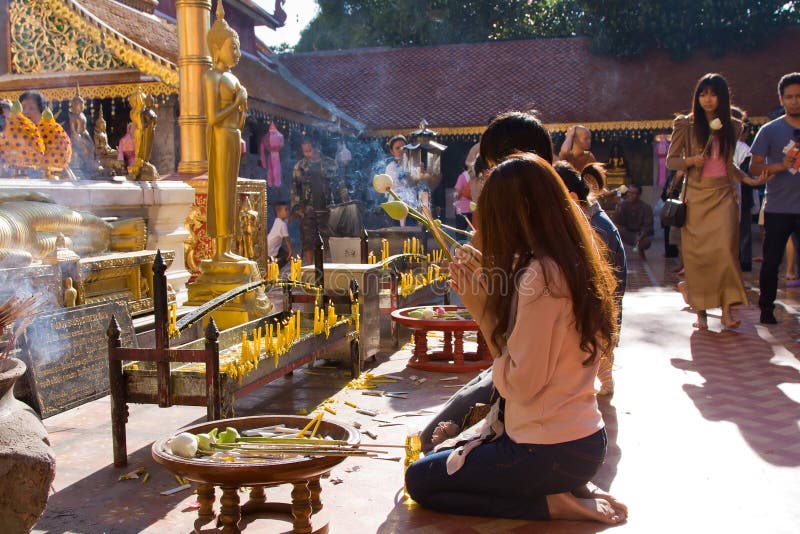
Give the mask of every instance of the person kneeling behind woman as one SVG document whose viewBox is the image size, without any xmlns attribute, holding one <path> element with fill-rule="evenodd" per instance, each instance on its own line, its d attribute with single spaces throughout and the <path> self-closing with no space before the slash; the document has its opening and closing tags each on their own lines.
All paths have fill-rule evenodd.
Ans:
<svg viewBox="0 0 800 534">
<path fill-rule="evenodd" d="M 413 463 L 406 472 L 406 490 L 419 505 L 447 513 L 539 520 L 554 519 L 583 519 L 615 524 L 626 519 L 627 507 L 589 483 L 604 461 L 607 440 L 603 420 L 597 405 L 594 384 L 600 358 L 614 349 L 618 332 L 614 274 L 605 259 L 602 244 L 593 241 L 588 222 L 569 196 L 562 182 L 549 163 L 534 154 L 517 154 L 498 165 L 490 175 L 478 200 L 478 249 L 466 245 L 451 266 L 452 287 L 476 319 L 494 357 L 492 376 L 499 398 L 480 427 L 480 434 L 469 440 L 464 434 L 443 443 L 432 453 Z"/>
</svg>

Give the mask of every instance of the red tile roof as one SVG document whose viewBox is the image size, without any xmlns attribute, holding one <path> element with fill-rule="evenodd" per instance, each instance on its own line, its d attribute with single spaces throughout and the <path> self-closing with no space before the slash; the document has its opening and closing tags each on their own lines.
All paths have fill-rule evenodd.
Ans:
<svg viewBox="0 0 800 534">
<path fill-rule="evenodd" d="M 155 15 L 144 13 L 128 6 L 112 0 L 72 0 L 103 22 L 133 42 L 167 60 L 176 63 L 178 48 L 176 25 Z"/>
<path fill-rule="evenodd" d="M 546 123 L 666 120 L 689 107 L 692 91 L 697 79 L 706 72 L 720 72 L 728 79 L 735 101 L 755 116 L 765 115 L 778 105 L 776 87 L 780 76 L 798 68 L 789 59 L 800 37 L 800 28 L 791 28 L 761 50 L 747 54 L 728 54 L 718 59 L 702 51 L 688 61 L 678 64 L 659 52 L 642 59 L 626 61 L 591 55 L 588 38 L 558 38 L 406 48 L 376 48 L 279 55 L 278 60 L 310 88 L 353 117 L 365 123 L 369 130 L 406 130 L 417 126 L 421 118 L 427 119 L 433 129 L 484 125 L 492 114 L 509 109 L 537 109 Z"/>
</svg>

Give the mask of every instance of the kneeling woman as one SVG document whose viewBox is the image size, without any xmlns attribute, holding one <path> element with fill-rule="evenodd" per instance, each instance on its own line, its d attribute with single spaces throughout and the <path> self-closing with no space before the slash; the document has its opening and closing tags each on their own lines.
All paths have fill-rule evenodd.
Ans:
<svg viewBox="0 0 800 534">
<path fill-rule="evenodd" d="M 406 474 L 406 487 L 411 497 L 422 506 L 448 513 L 540 520 L 551 519 L 583 519 L 614 523 L 625 520 L 626 507 L 588 482 L 605 460 L 606 434 L 597 403 L 594 382 L 600 357 L 613 351 L 618 331 L 614 275 L 593 239 L 586 218 L 571 201 L 562 182 L 548 162 L 532 154 L 516 154 L 494 168 L 478 200 L 480 250 L 466 246 L 451 267 L 452 287 L 478 322 L 495 358 L 492 369 L 493 381 L 499 397 L 475 439 L 450 443 L 411 465 Z"/>
</svg>

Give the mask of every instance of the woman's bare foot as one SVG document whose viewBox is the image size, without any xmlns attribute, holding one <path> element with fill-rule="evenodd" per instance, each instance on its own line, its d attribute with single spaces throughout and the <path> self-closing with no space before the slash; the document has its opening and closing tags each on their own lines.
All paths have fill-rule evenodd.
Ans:
<svg viewBox="0 0 800 534">
<path fill-rule="evenodd" d="M 731 312 L 730 307 L 727 308 L 723 308 L 722 312 L 721 321 L 722 326 L 727 329 L 735 329 L 739 327 L 741 323 L 741 320 L 734 319 Z"/>
<path fill-rule="evenodd" d="M 436 427 L 432 432 L 431 443 L 434 446 L 446 440 L 458 435 L 460 431 L 460 426 L 451 421 L 443 421 L 438 423 Z"/>
<path fill-rule="evenodd" d="M 688 287 L 685 281 L 681 281 L 677 283 L 677 288 L 681 294 L 685 303 L 689 305 Z"/>
<path fill-rule="evenodd" d="M 707 315 L 705 311 L 697 312 L 697 320 L 692 326 L 700 330 L 707 330 L 708 328 Z"/>
<path fill-rule="evenodd" d="M 568 492 L 546 496 L 547 503 L 551 519 L 595 521 L 610 524 L 616 524 L 625 520 L 625 514 L 615 509 L 609 501 L 601 498 L 578 498 Z"/>
<path fill-rule="evenodd" d="M 619 501 L 613 496 L 600 488 L 591 482 L 587 482 L 585 485 L 571 492 L 575 497 L 587 499 L 594 498 L 604 499 L 610 503 L 615 510 L 622 513 L 625 519 L 627 519 L 628 508 L 625 504 Z"/>
</svg>

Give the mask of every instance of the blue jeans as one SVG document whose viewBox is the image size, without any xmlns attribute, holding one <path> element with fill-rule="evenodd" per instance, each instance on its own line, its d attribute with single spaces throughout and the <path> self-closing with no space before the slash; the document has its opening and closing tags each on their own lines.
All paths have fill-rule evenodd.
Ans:
<svg viewBox="0 0 800 534">
<path fill-rule="evenodd" d="M 452 475 L 447 475 L 445 462 L 451 450 L 443 450 L 426 456 L 409 466 L 405 478 L 406 488 L 412 499 L 424 507 L 445 513 L 532 520 L 550 520 L 546 496 L 576 490 L 590 481 L 602 464 L 605 457 L 607 442 L 605 428 L 589 436 L 569 442 L 549 445 L 517 444 L 505 434 L 495 441 L 482 444 L 472 451 L 461 468 Z"/>
<path fill-rule="evenodd" d="M 479 374 L 455 393 L 447 402 L 440 412 L 433 417 L 427 426 L 423 428 L 420 435 L 423 452 L 427 452 L 433 448 L 431 441 L 432 434 L 439 422 L 453 421 L 456 425 L 461 425 L 470 408 L 477 403 L 489 404 L 493 386 L 491 366 Z"/>
</svg>

